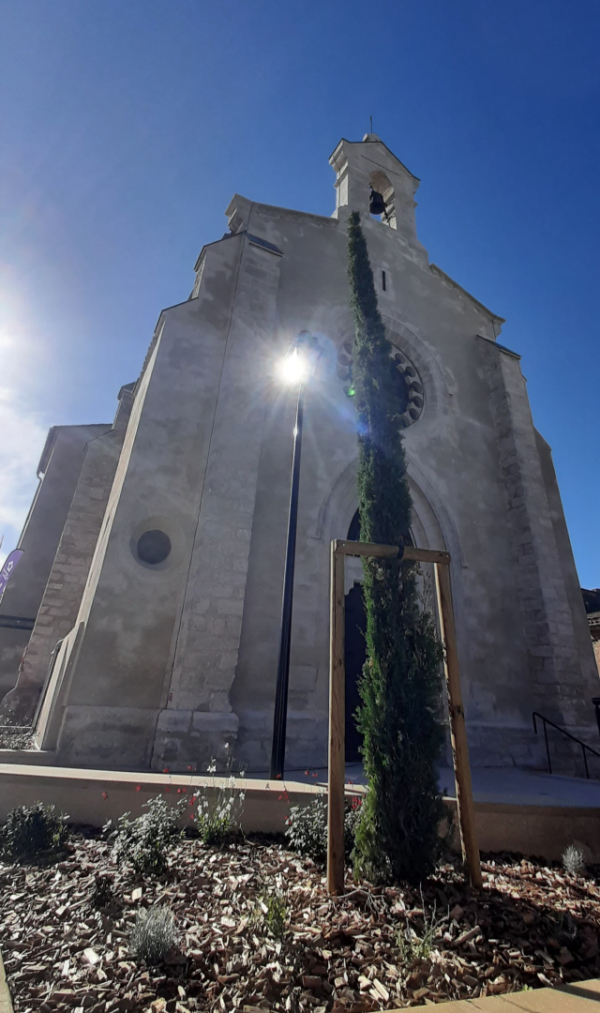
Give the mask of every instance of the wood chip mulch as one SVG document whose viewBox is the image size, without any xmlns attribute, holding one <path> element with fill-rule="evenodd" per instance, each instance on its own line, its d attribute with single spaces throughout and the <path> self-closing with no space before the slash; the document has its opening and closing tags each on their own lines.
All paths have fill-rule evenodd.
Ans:
<svg viewBox="0 0 600 1013">
<path fill-rule="evenodd" d="M 219 850 L 204 848 L 198 840 L 182 840 L 171 852 L 168 875 L 142 878 L 113 864 L 110 842 L 74 834 L 67 857 L 50 866 L 0 865 L 0 942 L 16 1013 L 77 1009 L 97 1013 L 139 1011 L 184 1013 L 188 1011 L 273 1010 L 289 1013 L 357 1013 L 488 995 L 582 980 L 599 975 L 600 886 L 594 877 L 567 875 L 562 869 L 498 856 L 483 863 L 485 887 L 480 893 L 469 890 L 454 867 L 443 865 L 423 889 L 376 888 L 347 881 L 347 894 L 338 900 L 327 896 L 322 869 L 276 843 L 251 839 Z M 127 945 L 137 909 L 158 902 L 172 908 L 181 944 L 160 967 L 135 963 Z M 259 900 L 275 890 L 286 896 L 287 924 L 283 942 L 270 937 Z M 91 900 L 96 877 L 110 875 L 115 898 L 111 907 L 96 911 Z M 430 931 L 431 948 L 420 942 Z"/>
</svg>

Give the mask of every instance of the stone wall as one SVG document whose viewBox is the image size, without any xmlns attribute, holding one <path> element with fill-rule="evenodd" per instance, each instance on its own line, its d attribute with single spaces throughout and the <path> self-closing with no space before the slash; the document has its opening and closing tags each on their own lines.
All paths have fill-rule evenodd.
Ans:
<svg viewBox="0 0 600 1013">
<path fill-rule="evenodd" d="M 261 306 L 261 295 L 249 277 L 245 290 L 239 279 L 244 236 L 234 236 L 207 249 L 200 295 L 162 313 L 138 388 L 126 437 L 78 617 L 79 640 L 69 643 L 69 656 L 57 669 L 56 700 L 38 736 L 45 748 L 56 748 L 66 763 L 115 763 L 134 768 L 151 764 L 157 718 L 161 712 L 177 720 L 180 700 L 171 684 L 175 646 L 180 631 L 194 543 L 201 541 L 200 513 L 203 496 L 217 495 L 227 476 L 214 467 L 207 482 L 207 468 L 212 447 L 223 446 L 217 408 L 219 396 L 230 396 L 231 411 L 247 424 L 250 440 L 254 418 L 242 415 L 250 386 L 244 352 L 228 354 L 233 302 L 240 291 L 244 292 L 245 315 L 253 312 L 253 302 Z M 141 533 L 160 528 L 171 540 L 172 550 L 164 564 L 149 566 L 137 556 L 136 546 Z M 217 609 L 220 619 L 234 621 L 240 607 L 233 594 L 231 601 Z M 192 626 L 203 610 L 201 600 L 191 622 L 190 659 L 198 633 Z M 203 687 L 199 677 L 183 687 L 189 696 L 196 686 L 199 706 Z M 219 502 L 223 514 L 231 500 L 230 488 Z M 243 438 L 239 439 L 241 453 L 232 466 L 243 468 Z M 238 527 L 243 534 L 244 518 L 241 510 Z M 261 402 L 254 387 L 251 402 Z M 225 428 L 229 422 L 224 412 L 220 421 Z M 218 508 L 207 519 L 218 521 Z M 266 330 L 255 328 L 262 338 Z M 257 250 L 256 256 L 271 256 Z"/>
<path fill-rule="evenodd" d="M 121 451 L 132 402 L 131 386 L 122 389 L 117 414 L 112 428 L 94 438 L 86 445 L 80 474 L 37 615 L 35 625 L 21 664 L 17 686 L 5 699 L 3 706 L 5 713 L 9 711 L 15 723 L 26 724 L 32 720 L 47 677 L 54 648 L 74 627 Z"/>
<path fill-rule="evenodd" d="M 18 543 L 24 554 L 8 585 L 0 604 L 0 614 L 35 619 L 38 613 L 73 496 L 83 464 L 86 444 L 107 430 L 105 425 L 59 426 L 51 428 L 38 468 L 40 482 Z M 16 714 L 6 696 L 16 685 L 22 657 L 32 632 L 0 627 L 0 723 L 25 723 L 30 710 Z"/>
<path fill-rule="evenodd" d="M 515 584 L 521 605 L 527 650 L 528 671 L 534 708 L 575 733 L 588 734 L 592 712 L 590 700 L 597 688 L 590 645 L 583 643 L 576 633 L 576 622 L 585 620 L 569 546 L 558 548 L 555 531 L 560 507 L 555 504 L 554 523 L 536 435 L 518 356 L 482 339 L 480 349 L 488 382 L 506 500 L 507 517 L 511 527 Z M 576 593 L 579 598 L 579 609 L 571 607 Z M 567 580 L 563 566 L 570 567 Z"/>
<path fill-rule="evenodd" d="M 276 310 L 281 258 L 280 252 L 262 247 L 245 236 L 219 388 L 219 399 L 213 425 L 202 500 L 176 644 L 168 706 L 159 717 L 153 764 L 160 770 L 166 764 L 208 763 L 213 755 L 222 757 L 225 742 L 235 744 L 238 722 L 229 698 L 238 663 L 252 529 L 255 516 L 259 458 L 263 439 L 268 385 L 276 322 Z"/>
</svg>

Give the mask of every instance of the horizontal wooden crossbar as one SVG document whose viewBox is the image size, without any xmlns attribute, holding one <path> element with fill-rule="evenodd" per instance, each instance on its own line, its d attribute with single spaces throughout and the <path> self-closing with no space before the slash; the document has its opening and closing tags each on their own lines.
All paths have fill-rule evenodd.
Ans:
<svg viewBox="0 0 600 1013">
<path fill-rule="evenodd" d="M 399 557 L 406 560 L 428 563 L 437 563 L 449 565 L 451 561 L 450 555 L 447 551 L 422 549 L 409 546 L 403 547 L 351 541 L 347 540 L 334 540 L 334 552 L 341 555 L 380 558 L 395 558 Z"/>
</svg>

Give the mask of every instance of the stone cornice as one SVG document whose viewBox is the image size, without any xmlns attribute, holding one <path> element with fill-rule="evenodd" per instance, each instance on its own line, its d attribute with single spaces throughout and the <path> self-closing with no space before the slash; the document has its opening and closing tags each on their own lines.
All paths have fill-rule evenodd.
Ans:
<svg viewBox="0 0 600 1013">
<path fill-rule="evenodd" d="M 440 268 L 431 262 L 429 269 L 432 273 L 440 277 L 442 281 L 448 284 L 459 292 L 488 316 L 492 320 L 501 325 L 505 323 L 505 319 L 496 314 L 473 296 Z"/>
</svg>

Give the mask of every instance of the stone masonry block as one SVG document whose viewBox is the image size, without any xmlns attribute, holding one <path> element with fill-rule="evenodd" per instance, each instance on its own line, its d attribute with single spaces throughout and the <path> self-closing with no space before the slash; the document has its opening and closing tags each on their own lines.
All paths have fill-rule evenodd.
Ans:
<svg viewBox="0 0 600 1013">
<path fill-rule="evenodd" d="M 188 732 L 192 719 L 192 710 L 176 710 L 164 709 L 159 716 L 157 726 L 159 730 L 170 732 Z"/>
<path fill-rule="evenodd" d="M 226 732 L 236 735 L 238 726 L 238 718 L 233 712 L 211 711 L 197 711 L 193 713 L 192 724 L 193 730 L 198 733 L 219 731 Z"/>
<path fill-rule="evenodd" d="M 220 655 L 218 666 L 220 670 L 226 670 L 235 669 L 238 658 L 238 649 L 234 650 L 226 651 Z"/>
<path fill-rule="evenodd" d="M 243 616 L 243 608 L 244 604 L 242 599 L 236 600 L 221 599 L 217 603 L 217 612 L 223 615 L 232 615 Z"/>
<path fill-rule="evenodd" d="M 241 632 L 242 626 L 242 616 L 228 616 L 225 621 L 227 633 L 238 638 Z"/>
</svg>

